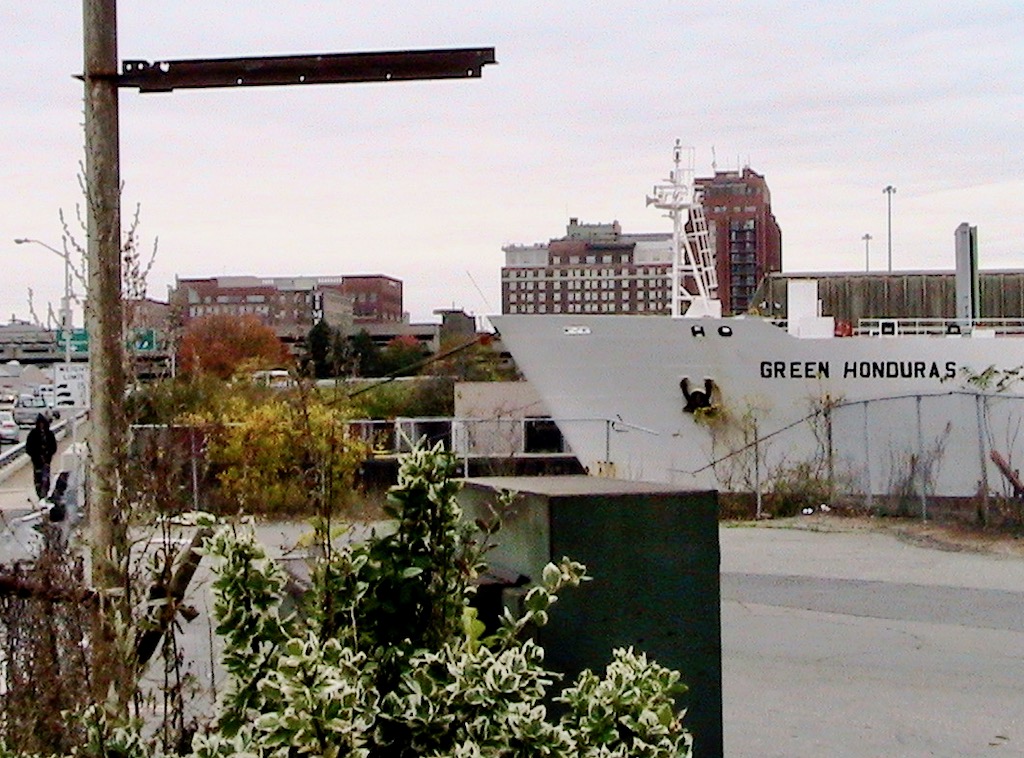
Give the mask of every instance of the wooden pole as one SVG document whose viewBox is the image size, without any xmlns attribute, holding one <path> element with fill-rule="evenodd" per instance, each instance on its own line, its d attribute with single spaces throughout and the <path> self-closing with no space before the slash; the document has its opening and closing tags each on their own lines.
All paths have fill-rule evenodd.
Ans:
<svg viewBox="0 0 1024 758">
<path fill-rule="evenodd" d="M 116 24 L 116 0 L 83 0 L 84 77 L 88 282 L 86 316 L 89 339 L 91 411 L 89 498 L 88 502 L 93 586 L 109 589 L 118 583 L 114 557 L 118 458 L 124 440 L 124 417 L 121 409 L 125 386 L 124 349 L 121 286 L 121 256 L 117 33 Z"/>
</svg>

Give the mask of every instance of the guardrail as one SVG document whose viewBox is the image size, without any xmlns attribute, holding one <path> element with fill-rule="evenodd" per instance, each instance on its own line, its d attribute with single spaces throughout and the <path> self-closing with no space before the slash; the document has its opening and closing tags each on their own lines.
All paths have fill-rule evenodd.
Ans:
<svg viewBox="0 0 1024 758">
<path fill-rule="evenodd" d="M 8 466 L 21 459 L 24 454 L 24 443 L 19 443 L 0 453 L 0 473 Z"/>
</svg>

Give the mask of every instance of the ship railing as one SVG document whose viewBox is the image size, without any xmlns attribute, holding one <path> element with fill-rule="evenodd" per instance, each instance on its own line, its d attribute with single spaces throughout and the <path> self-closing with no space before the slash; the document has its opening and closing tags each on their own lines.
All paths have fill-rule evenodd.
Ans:
<svg viewBox="0 0 1024 758">
<path fill-rule="evenodd" d="M 1024 336 L 1024 319 L 1008 318 L 990 318 L 968 319 L 943 318 L 888 319 L 880 318 L 860 319 L 854 333 L 859 336 L 893 337 L 898 336 L 970 336 L 981 337 Z"/>
</svg>

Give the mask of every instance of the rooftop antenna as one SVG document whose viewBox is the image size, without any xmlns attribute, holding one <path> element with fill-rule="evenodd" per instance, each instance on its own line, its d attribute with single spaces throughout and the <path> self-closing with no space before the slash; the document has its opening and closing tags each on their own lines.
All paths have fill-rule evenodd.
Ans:
<svg viewBox="0 0 1024 758">
<path fill-rule="evenodd" d="M 712 172 L 713 174 L 717 173 L 717 164 L 715 147 L 713 144 L 711 147 L 712 156 L 712 160 L 711 164 L 712 168 Z"/>
</svg>

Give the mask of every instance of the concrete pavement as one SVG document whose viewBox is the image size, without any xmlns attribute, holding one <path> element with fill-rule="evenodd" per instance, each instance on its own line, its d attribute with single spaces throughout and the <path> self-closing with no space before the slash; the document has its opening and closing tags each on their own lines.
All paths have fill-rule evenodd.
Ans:
<svg viewBox="0 0 1024 758">
<path fill-rule="evenodd" d="M 0 564 L 33 557 L 39 546 L 40 535 L 23 519 L 39 507 L 39 500 L 35 494 L 33 469 L 27 456 L 22 456 L 18 461 L 0 468 Z M 58 450 L 51 463 L 51 487 L 61 469 L 73 466 L 70 449 L 75 441 L 84 446 L 83 422 L 79 421 L 79 428 L 76 434 L 58 432 Z"/>
<path fill-rule="evenodd" d="M 936 550 L 908 545 L 885 533 L 820 533 L 778 528 L 725 528 L 721 530 L 724 723 L 726 755 L 766 758 L 884 756 L 888 758 L 927 756 L 1024 756 L 1024 559 Z"/>
</svg>

